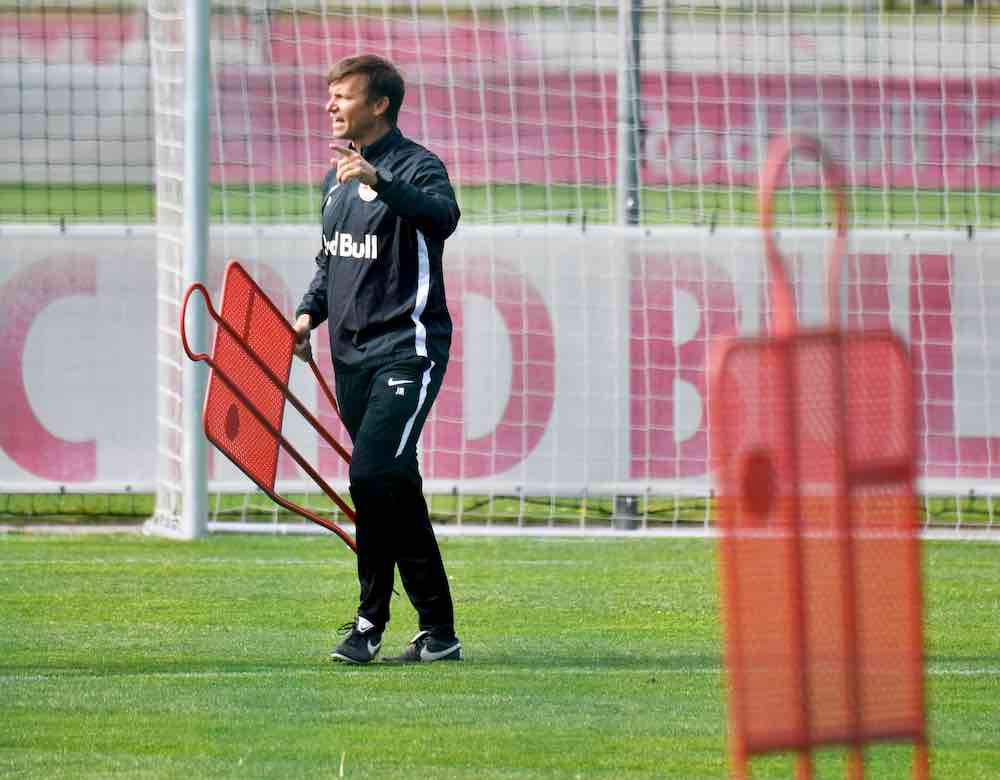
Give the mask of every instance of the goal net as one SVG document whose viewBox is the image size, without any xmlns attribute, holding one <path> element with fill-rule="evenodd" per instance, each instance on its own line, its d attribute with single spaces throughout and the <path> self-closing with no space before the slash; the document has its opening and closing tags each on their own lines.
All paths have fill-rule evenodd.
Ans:
<svg viewBox="0 0 1000 780">
<path fill-rule="evenodd" d="M 1000 458 L 1000 384 L 992 347 L 1000 305 L 1000 271 L 989 260 L 1000 240 L 1000 93 L 991 6 L 979 2 L 928 6 L 899 1 L 789 2 L 546 0 L 511 2 L 362 3 L 327 0 L 228 0 L 211 3 L 210 149 L 211 222 L 208 286 L 216 292 L 226 258 L 236 256 L 290 316 L 310 278 L 318 240 L 318 188 L 328 164 L 329 121 L 323 112 L 326 72 L 342 56 L 373 51 L 398 63 L 408 83 L 400 129 L 443 158 L 464 215 L 446 250 L 448 298 L 456 328 L 448 375 L 422 439 L 422 467 L 434 517 L 454 524 L 513 528 L 702 529 L 712 521 L 706 370 L 713 338 L 766 328 L 770 309 L 756 209 L 757 180 L 768 140 L 796 130 L 817 136 L 843 166 L 848 186 L 852 231 L 840 290 L 845 327 L 892 327 L 910 346 L 915 372 L 920 483 L 928 527 L 991 528 Z M 95 483 L 155 492 L 157 516 L 169 526 L 183 502 L 181 356 L 175 334 L 182 284 L 184 57 L 182 0 L 97 4 L 63 0 L 0 9 L 4 95 L 15 110 L 0 120 L 8 142 L 0 150 L 4 223 L 68 223 L 64 233 L 13 232 L 30 252 L 64 239 L 67 251 L 92 252 L 99 268 L 109 245 L 131 240 L 156 266 L 155 274 L 128 270 L 155 305 L 155 430 L 134 460 L 157 475 L 155 485 L 101 458 L 103 429 L 91 432 L 97 450 Z M 776 202 L 783 250 L 790 256 L 800 322 L 817 325 L 825 315 L 823 252 L 830 215 L 815 165 L 796 161 Z M 210 455 L 208 467 L 212 527 L 284 529 L 296 519 L 282 515 L 220 456 Z M 342 462 L 289 413 L 288 435 L 340 489 L 347 480 Z M 315 509 L 329 508 L 293 463 L 279 463 L 278 490 Z M 293 387 L 338 437 L 347 437 L 306 373 L 293 371 Z M 63 479 L 35 478 L 3 442 L 4 484 L 74 487 Z M 320 328 L 318 363 L 329 370 L 328 345 Z M 101 126 L 113 116 L 121 126 L 111 145 Z M 105 234 L 74 232 L 76 223 L 97 223 Z M 122 149 L 146 151 L 142 160 L 122 160 Z"/>
</svg>

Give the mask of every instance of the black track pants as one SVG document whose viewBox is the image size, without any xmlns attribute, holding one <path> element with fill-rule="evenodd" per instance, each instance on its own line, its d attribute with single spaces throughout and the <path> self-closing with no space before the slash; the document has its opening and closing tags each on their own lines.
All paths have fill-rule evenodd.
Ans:
<svg viewBox="0 0 1000 780">
<path fill-rule="evenodd" d="M 423 495 L 416 450 L 422 428 L 443 379 L 445 367 L 421 357 L 393 361 L 375 368 L 336 372 L 336 393 L 341 415 L 354 444 L 350 469 L 350 490 L 357 513 L 356 537 L 360 603 L 358 613 L 382 629 L 389 620 L 395 569 L 397 565 L 403 585 L 419 616 L 419 628 L 448 638 L 454 634 L 453 606 L 448 581 Z"/>
</svg>

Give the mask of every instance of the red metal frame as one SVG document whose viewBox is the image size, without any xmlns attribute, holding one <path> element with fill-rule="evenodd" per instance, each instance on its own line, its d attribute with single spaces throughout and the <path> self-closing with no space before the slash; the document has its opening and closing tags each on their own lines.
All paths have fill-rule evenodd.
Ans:
<svg viewBox="0 0 1000 780">
<path fill-rule="evenodd" d="M 760 209 L 772 294 L 772 337 L 730 340 L 715 354 L 710 401 L 712 446 L 719 486 L 720 565 L 729 685 L 730 750 L 735 777 L 748 778 L 750 756 L 789 749 L 797 753 L 796 776 L 801 780 L 812 778 L 812 749 L 823 744 L 848 746 L 847 777 L 863 778 L 864 745 L 875 740 L 910 739 L 914 745 L 913 777 L 929 777 L 923 671 L 922 603 L 914 480 L 913 394 L 908 352 L 891 331 L 843 332 L 839 326 L 840 265 L 846 248 L 848 214 L 840 172 L 815 138 L 794 135 L 773 141 L 761 184 Z M 785 164 L 794 152 L 819 160 L 834 201 L 834 236 L 827 254 L 829 324 L 825 329 L 798 329 L 793 293 L 774 234 L 774 193 Z M 900 602 L 891 617 L 900 635 L 888 638 L 872 629 L 885 615 L 876 600 L 886 590 Z M 880 697 L 901 699 L 901 705 L 886 705 Z"/>
<path fill-rule="evenodd" d="M 180 338 L 186 354 L 193 361 L 204 361 L 211 367 L 213 374 L 241 403 L 348 518 L 355 521 L 355 512 L 314 469 L 238 385 L 220 366 L 213 356 L 206 353 L 194 353 L 188 341 L 185 324 L 188 302 L 194 293 L 199 292 L 204 299 L 208 313 L 220 328 L 241 348 L 243 352 L 293 406 L 319 435 L 346 461 L 350 463 L 350 454 L 318 421 L 246 341 L 216 310 L 204 285 L 197 282 L 188 288 L 183 298 L 180 316 Z M 207 437 L 266 494 L 277 504 L 336 534 L 356 553 L 356 545 L 352 536 L 335 523 L 277 494 L 275 490 L 254 475 L 251 468 L 230 453 L 209 431 L 206 420 L 205 432 Z M 239 263 L 234 260 L 227 265 L 226 278 L 234 271 L 243 275 L 248 283 L 253 285 L 255 295 L 277 313 L 277 309 L 255 284 Z M 313 374 L 333 408 L 339 412 L 334 395 L 311 357 L 308 362 Z M 290 332 L 292 328 L 281 318 Z"/>
</svg>

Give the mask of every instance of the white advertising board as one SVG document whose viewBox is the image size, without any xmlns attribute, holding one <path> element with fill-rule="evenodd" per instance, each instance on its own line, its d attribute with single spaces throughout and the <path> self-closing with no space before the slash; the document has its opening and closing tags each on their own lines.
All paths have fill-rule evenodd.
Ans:
<svg viewBox="0 0 1000 780">
<path fill-rule="evenodd" d="M 448 376 L 422 438 L 425 476 L 433 486 L 515 486 L 531 494 L 631 488 L 635 492 L 706 488 L 710 474 L 705 410 L 706 369 L 711 343 L 728 335 L 759 333 L 765 325 L 768 299 L 759 232 L 751 230 L 538 227 L 461 228 L 446 246 L 447 287 L 456 330 Z M 2 228 L 0 271 L 0 489 L 151 489 L 156 469 L 155 234 L 151 228 L 73 227 L 65 231 L 29 226 Z M 885 232 L 854 233 L 842 278 L 843 323 L 850 327 L 892 327 L 911 347 L 918 407 L 916 420 L 923 478 L 980 481 L 1000 477 L 1000 352 L 993 337 L 1000 324 L 1000 268 L 994 261 L 1000 235 Z M 290 316 L 311 277 L 318 239 L 312 226 L 218 229 L 213 233 L 210 287 L 215 290 L 227 257 L 238 257 Z M 784 233 L 781 246 L 791 256 L 801 320 L 807 325 L 825 322 L 824 232 L 797 230 Z M 344 467 L 294 413 L 287 414 L 287 436 L 335 482 L 345 479 Z M 295 367 L 291 389 L 346 441 L 306 370 Z M 215 456 L 210 477 L 217 486 L 245 484 L 239 472 Z M 301 481 L 289 463 L 280 465 L 279 480 L 289 485 Z M 318 343 L 322 365 L 330 366 L 321 329 Z"/>
</svg>

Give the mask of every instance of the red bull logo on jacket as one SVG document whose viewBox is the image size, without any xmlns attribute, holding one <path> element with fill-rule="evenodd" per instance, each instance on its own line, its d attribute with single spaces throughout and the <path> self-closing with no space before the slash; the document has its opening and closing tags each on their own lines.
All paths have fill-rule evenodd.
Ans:
<svg viewBox="0 0 1000 780">
<path fill-rule="evenodd" d="M 324 239 L 324 247 L 329 255 L 346 258 L 361 259 L 373 261 L 378 259 L 378 247 L 377 236 L 373 234 L 365 234 L 362 242 L 355 241 L 352 235 L 339 232 L 335 232 L 331 240 Z"/>
</svg>

